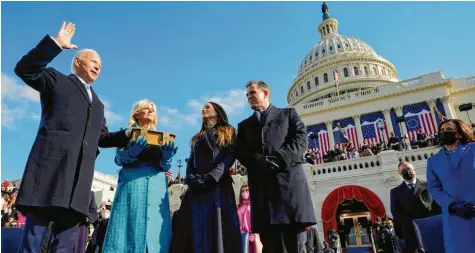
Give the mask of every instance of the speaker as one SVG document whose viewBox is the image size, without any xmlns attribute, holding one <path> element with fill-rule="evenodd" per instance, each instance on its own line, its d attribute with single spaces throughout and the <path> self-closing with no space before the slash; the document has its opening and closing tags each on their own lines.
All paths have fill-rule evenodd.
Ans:
<svg viewBox="0 0 475 253">
<path fill-rule="evenodd" d="M 459 106 L 459 108 L 460 112 L 467 111 L 471 110 L 473 108 L 473 104 L 471 103 L 466 103 L 468 104 L 463 104 Z"/>
<path fill-rule="evenodd" d="M 405 122 L 405 120 L 404 116 L 399 116 L 396 118 L 396 122 L 398 123 Z"/>
</svg>

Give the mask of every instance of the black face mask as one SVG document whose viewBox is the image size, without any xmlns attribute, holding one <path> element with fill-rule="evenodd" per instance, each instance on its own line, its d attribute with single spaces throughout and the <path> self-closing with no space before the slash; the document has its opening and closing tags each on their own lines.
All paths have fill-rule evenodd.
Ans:
<svg viewBox="0 0 475 253">
<path fill-rule="evenodd" d="M 456 136 L 454 135 L 457 133 L 453 132 L 440 132 L 438 138 L 439 136 L 439 141 L 441 145 L 450 145 L 454 144 L 457 140 Z"/>
<path fill-rule="evenodd" d="M 410 168 L 404 168 L 401 173 L 403 178 L 403 179 L 407 180 L 411 180 L 413 179 L 415 175 L 414 174 Z"/>
</svg>

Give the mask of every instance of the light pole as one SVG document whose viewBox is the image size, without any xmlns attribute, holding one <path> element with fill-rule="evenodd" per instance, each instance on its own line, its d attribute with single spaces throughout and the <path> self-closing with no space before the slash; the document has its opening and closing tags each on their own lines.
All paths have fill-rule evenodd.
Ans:
<svg viewBox="0 0 475 253">
<path fill-rule="evenodd" d="M 182 166 L 182 161 L 180 158 L 177 162 L 177 165 L 179 169 L 178 172 L 178 177 L 180 180 L 181 176 L 181 168 L 183 165 Z"/>
</svg>

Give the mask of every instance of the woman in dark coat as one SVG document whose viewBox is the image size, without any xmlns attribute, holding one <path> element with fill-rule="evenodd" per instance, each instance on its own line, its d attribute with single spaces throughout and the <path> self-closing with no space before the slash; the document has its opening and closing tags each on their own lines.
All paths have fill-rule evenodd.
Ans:
<svg viewBox="0 0 475 253">
<path fill-rule="evenodd" d="M 210 101 L 202 108 L 202 115 L 203 121 L 201 130 L 191 139 L 191 153 L 187 163 L 186 180 L 189 187 L 189 207 L 191 211 L 192 251 L 191 253 L 242 253 L 240 230 L 232 179 L 229 170 L 235 160 L 234 151 L 235 129 L 228 122 L 227 115 L 221 106 Z"/>
</svg>

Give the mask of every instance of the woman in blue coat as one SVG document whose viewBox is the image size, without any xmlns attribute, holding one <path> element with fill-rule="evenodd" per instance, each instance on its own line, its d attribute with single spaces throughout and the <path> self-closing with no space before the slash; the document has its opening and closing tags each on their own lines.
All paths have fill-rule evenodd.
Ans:
<svg viewBox="0 0 475 253">
<path fill-rule="evenodd" d="M 450 119 L 442 122 L 439 126 L 439 136 L 440 142 L 443 147 L 437 154 L 427 160 L 427 187 L 429 192 L 434 199 L 442 208 L 444 241 L 446 253 L 472 252 L 475 251 L 475 190 L 474 186 L 475 178 L 475 147 L 474 136 L 469 126 L 461 120 L 455 119 Z"/>
<path fill-rule="evenodd" d="M 189 228 L 192 232 L 192 252 L 186 253 L 242 253 L 241 238 L 234 191 L 232 186 L 233 182 L 229 170 L 235 160 L 234 151 L 235 129 L 228 122 L 227 115 L 221 106 L 210 101 L 203 107 L 202 112 L 203 121 L 201 130 L 192 137 L 191 144 L 191 153 L 187 163 L 186 180 L 189 187 L 188 205 L 191 210 L 191 223 Z"/>
<path fill-rule="evenodd" d="M 149 146 L 144 138 L 141 136 L 124 148 L 118 149 L 115 159 L 116 164 L 123 167 L 119 172 L 118 185 L 114 200 L 103 247 L 103 253 L 168 253 L 171 235 L 171 220 L 169 204 L 167 178 L 165 174 L 171 167 L 171 161 L 177 150 L 173 143 L 160 146 Z M 138 127 L 155 131 L 157 122 L 156 107 L 154 103 L 148 100 L 142 100 L 134 105 L 130 119 L 129 127 Z"/>
</svg>

